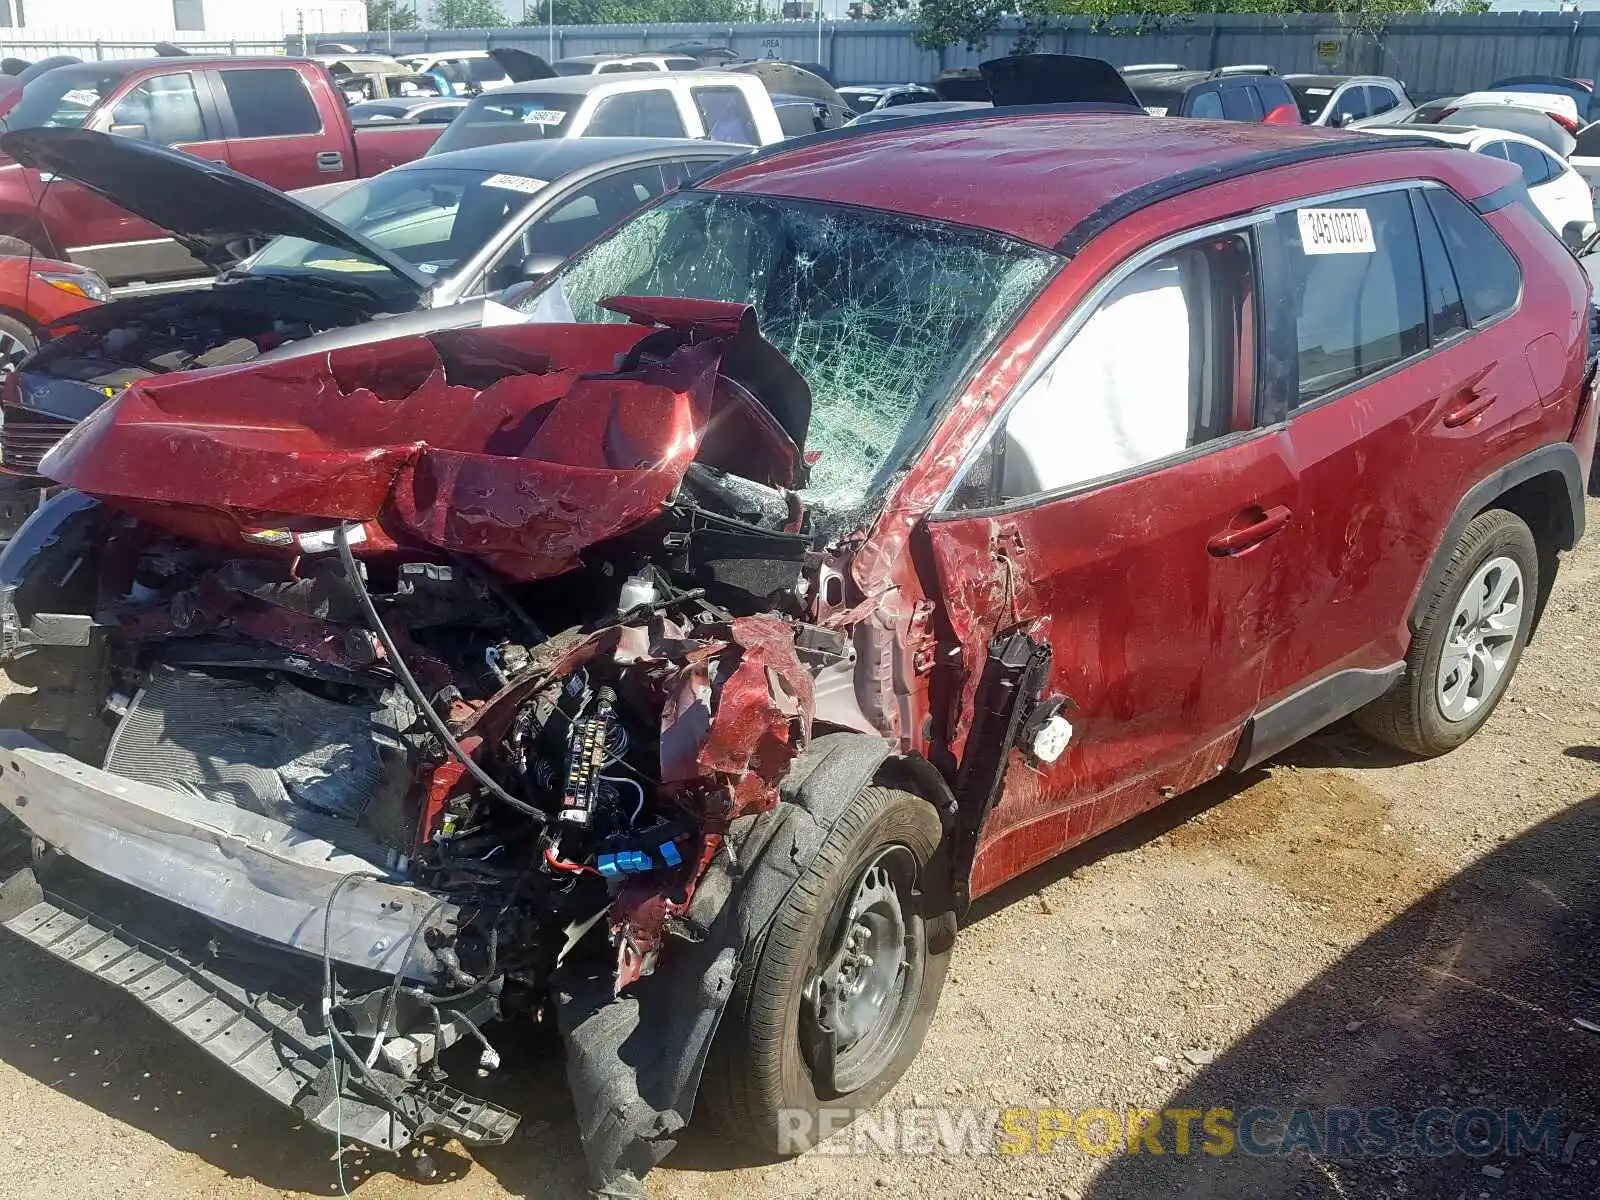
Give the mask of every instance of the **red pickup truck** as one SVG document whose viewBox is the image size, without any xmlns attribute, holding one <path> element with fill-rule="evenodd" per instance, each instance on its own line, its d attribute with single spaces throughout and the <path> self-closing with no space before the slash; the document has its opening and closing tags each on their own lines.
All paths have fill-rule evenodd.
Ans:
<svg viewBox="0 0 1600 1200">
<path fill-rule="evenodd" d="M 438 136 L 442 126 L 353 129 L 341 94 L 322 64 L 303 59 L 188 56 L 72 64 L 55 67 L 0 93 L 0 120 L 7 130 L 44 127 L 81 127 L 169 146 L 213 160 L 283 190 L 375 174 L 421 155 Z M 74 182 L 53 179 L 0 158 L 0 254 L 37 253 L 94 267 L 113 284 L 160 281 L 205 273 L 205 268 L 162 232 Z"/>
</svg>

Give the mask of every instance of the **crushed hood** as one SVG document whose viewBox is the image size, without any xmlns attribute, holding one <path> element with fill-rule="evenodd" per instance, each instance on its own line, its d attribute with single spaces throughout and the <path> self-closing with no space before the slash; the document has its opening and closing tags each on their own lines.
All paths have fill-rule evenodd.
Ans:
<svg viewBox="0 0 1600 1200">
<path fill-rule="evenodd" d="M 432 286 L 428 278 L 402 259 L 314 209 L 270 187 L 211 160 L 130 139 L 82 129 L 32 128 L 0 135 L 0 152 L 25 166 L 74 181 L 165 230 L 196 257 L 219 272 L 233 266 L 251 250 L 247 244 L 281 236 L 293 236 L 334 246 L 383 264 L 398 280 L 421 296 Z"/>
<path fill-rule="evenodd" d="M 313 552 L 333 549 L 332 526 L 353 522 L 362 553 L 420 544 L 474 557 L 512 579 L 533 580 L 568 571 L 586 547 L 627 532 L 662 512 L 696 460 L 772 487 L 795 486 L 803 470 L 799 448 L 811 396 L 787 360 L 759 336 L 751 310 L 732 304 L 634 297 L 607 303 L 640 324 L 534 324 L 454 330 L 363 345 L 277 362 L 158 377 L 135 384 L 72 431 L 40 464 L 43 474 L 185 537 L 254 551 Z"/>
</svg>

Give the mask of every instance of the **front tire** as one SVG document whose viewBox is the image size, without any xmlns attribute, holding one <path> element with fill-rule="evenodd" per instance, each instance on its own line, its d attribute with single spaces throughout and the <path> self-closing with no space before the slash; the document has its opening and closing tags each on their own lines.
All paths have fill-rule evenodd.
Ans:
<svg viewBox="0 0 1600 1200">
<path fill-rule="evenodd" d="M 948 967 L 955 918 L 945 910 L 941 822 L 930 803 L 905 791 L 873 786 L 857 795 L 834 824 L 819 852 L 779 908 L 761 952 L 742 969 L 708 1065 L 701 1099 L 711 1124 L 762 1162 L 798 1155 L 874 1104 L 894 1085 L 920 1049 Z"/>
<path fill-rule="evenodd" d="M 37 337 L 25 323 L 8 316 L 0 315 L 0 379 L 14 371 L 38 346 Z"/>
<path fill-rule="evenodd" d="M 1528 524 L 1510 511 L 1491 508 L 1471 521 L 1452 553 L 1448 567 L 1430 598 L 1407 658 L 1405 674 L 1393 690 L 1355 715 L 1356 724 L 1372 737 L 1423 758 L 1440 755 L 1461 745 L 1487 721 L 1508 687 L 1530 635 L 1540 593 L 1540 553 Z"/>
</svg>

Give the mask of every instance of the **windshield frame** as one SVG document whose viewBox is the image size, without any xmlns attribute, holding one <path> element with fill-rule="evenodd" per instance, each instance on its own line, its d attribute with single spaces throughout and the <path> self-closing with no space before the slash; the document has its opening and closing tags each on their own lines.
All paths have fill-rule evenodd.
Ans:
<svg viewBox="0 0 1600 1200">
<path fill-rule="evenodd" d="M 1059 251 L 986 227 L 837 200 L 820 200 L 777 194 L 725 192 L 708 187 L 683 186 L 644 205 L 627 220 L 578 250 L 516 301 L 516 309 L 531 314 L 545 297 L 594 250 L 662 206 L 696 200 L 734 202 L 750 206 L 775 205 L 812 212 L 851 215 L 877 221 L 890 221 L 931 230 L 947 230 L 967 238 L 987 240 L 1035 256 L 1044 268 L 1029 292 L 1018 300 L 1014 309 L 984 337 L 973 341 L 964 356 L 954 356 L 917 398 L 905 422 L 857 501 L 847 505 L 830 502 L 839 498 L 816 493 L 811 486 L 797 489 L 813 519 L 813 526 L 825 540 L 863 522 L 870 524 L 897 482 L 916 467 L 962 396 L 970 390 L 979 373 L 1011 336 L 1071 260 Z"/>
</svg>

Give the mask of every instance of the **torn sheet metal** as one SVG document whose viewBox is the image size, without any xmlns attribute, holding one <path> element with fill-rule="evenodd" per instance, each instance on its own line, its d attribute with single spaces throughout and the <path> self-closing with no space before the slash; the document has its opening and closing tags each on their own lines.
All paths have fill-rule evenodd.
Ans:
<svg viewBox="0 0 1600 1200">
<path fill-rule="evenodd" d="M 570 569 L 581 549 L 634 527 L 660 510 L 695 459 L 718 400 L 718 372 L 731 330 L 751 329 L 736 305 L 708 305 L 705 326 L 693 324 L 694 305 L 678 302 L 670 316 L 693 334 L 660 359 L 645 358 L 614 369 L 651 331 L 638 325 L 534 325 L 442 332 L 281 362 L 141 381 L 74 430 L 51 454 L 44 469 L 56 481 L 108 500 L 166 530 L 224 545 L 261 550 L 260 529 L 276 524 L 296 535 L 344 521 L 362 522 L 363 552 L 382 552 L 406 541 L 471 555 L 516 580 L 543 578 Z M 780 462 L 767 475 L 791 470 Z"/>
</svg>

